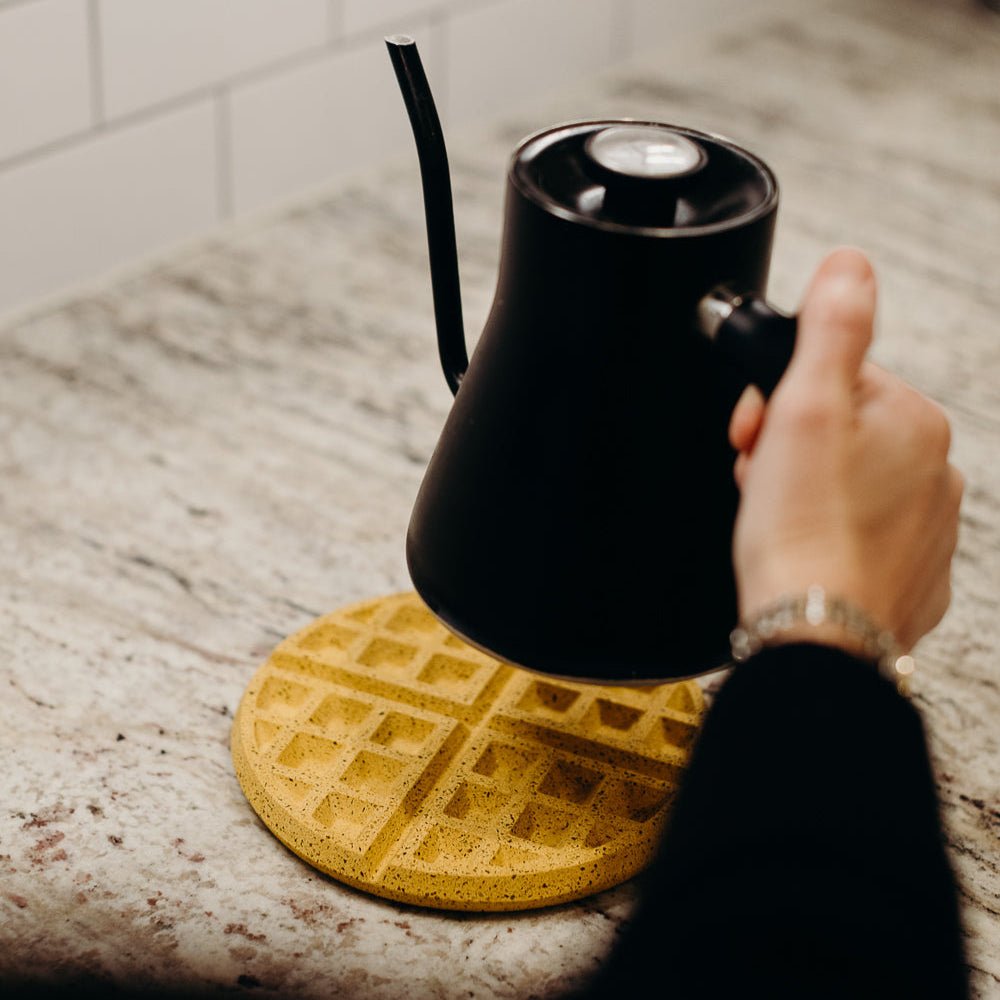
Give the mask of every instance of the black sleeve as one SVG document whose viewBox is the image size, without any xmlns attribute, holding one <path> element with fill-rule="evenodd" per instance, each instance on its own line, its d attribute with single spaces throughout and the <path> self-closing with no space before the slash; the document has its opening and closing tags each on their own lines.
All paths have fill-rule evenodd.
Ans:
<svg viewBox="0 0 1000 1000">
<path fill-rule="evenodd" d="M 869 665 L 833 649 L 809 644 L 767 650 L 734 670 L 721 689 L 705 721 L 656 859 L 641 879 L 642 896 L 636 914 L 585 995 L 589 997 L 740 998 L 891 998 L 957 1000 L 968 996 L 956 887 L 944 850 L 936 795 L 921 720 L 914 708 Z"/>
</svg>

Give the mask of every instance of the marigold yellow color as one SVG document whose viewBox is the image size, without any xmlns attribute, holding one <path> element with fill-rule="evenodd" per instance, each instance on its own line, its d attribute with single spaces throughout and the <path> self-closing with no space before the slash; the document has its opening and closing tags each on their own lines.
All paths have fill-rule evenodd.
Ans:
<svg viewBox="0 0 1000 1000">
<path fill-rule="evenodd" d="M 235 772 L 251 805 L 276 837 L 307 862 L 338 880 L 381 897 L 434 908 L 477 911 L 523 910 L 577 899 L 621 883 L 639 872 L 651 859 L 704 708 L 701 688 L 693 681 L 646 687 L 612 687 L 570 682 L 525 671 L 488 657 L 449 632 L 412 592 L 369 600 L 326 615 L 280 644 L 247 686 L 231 730 Z"/>
</svg>

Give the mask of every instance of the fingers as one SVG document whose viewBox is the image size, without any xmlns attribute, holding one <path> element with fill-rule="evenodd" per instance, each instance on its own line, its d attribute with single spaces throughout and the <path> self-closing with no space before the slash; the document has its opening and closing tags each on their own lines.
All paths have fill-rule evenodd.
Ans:
<svg viewBox="0 0 1000 1000">
<path fill-rule="evenodd" d="M 937 466 L 947 462 L 952 442 L 951 423 L 946 411 L 941 405 L 895 375 L 866 362 L 855 386 L 856 404 L 871 413 L 876 414 L 879 425 L 890 430 L 897 439 L 908 441 L 919 454 L 921 461 Z"/>
<path fill-rule="evenodd" d="M 766 402 L 763 395 L 755 385 L 749 385 L 743 392 L 732 412 L 729 427 L 729 440 L 733 448 L 740 452 L 750 451 L 762 425 Z"/>
<path fill-rule="evenodd" d="M 831 253 L 820 265 L 809 286 L 799 314 L 796 344 L 788 374 L 788 381 L 812 382 L 817 391 L 832 382 L 853 386 L 872 340 L 876 293 L 874 273 L 867 258 L 858 249 L 842 248 Z"/>
<path fill-rule="evenodd" d="M 855 387 L 872 337 L 875 303 L 875 283 L 873 271 L 866 257 L 858 250 L 843 248 L 829 254 L 819 267 L 810 284 L 799 316 L 796 346 L 788 373 L 781 387 L 789 405 L 794 396 L 811 411 L 823 412 L 828 387 Z M 741 455 L 734 470 L 738 485 L 746 471 L 747 459 L 763 426 L 766 402 L 758 388 L 751 386 L 744 391 L 733 410 L 729 425 L 729 442 Z"/>
<path fill-rule="evenodd" d="M 919 614 L 902 626 L 895 638 L 904 651 L 909 652 L 922 638 L 942 621 L 951 603 L 952 589 L 950 573 L 946 572 L 935 578 L 930 589 L 919 596 Z"/>
<path fill-rule="evenodd" d="M 922 544 L 911 551 L 920 551 L 922 564 L 920 572 L 911 575 L 910 584 L 912 591 L 905 598 L 911 612 L 903 618 L 896 637 L 904 648 L 909 649 L 942 620 L 951 602 L 951 567 L 958 544 L 961 502 L 964 488 L 964 478 L 957 468 L 949 464 L 943 468 L 938 478 L 938 486 L 935 497 L 930 500 L 924 519 L 925 523 L 933 525 L 932 529 L 924 532 Z"/>
</svg>

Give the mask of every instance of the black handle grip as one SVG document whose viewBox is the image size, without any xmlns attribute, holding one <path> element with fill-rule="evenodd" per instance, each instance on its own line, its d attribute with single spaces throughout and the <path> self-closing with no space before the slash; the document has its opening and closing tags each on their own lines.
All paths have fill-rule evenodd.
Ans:
<svg viewBox="0 0 1000 1000">
<path fill-rule="evenodd" d="M 770 396 L 788 366 L 794 347 L 797 329 L 797 318 L 783 313 L 773 308 L 763 298 L 748 296 L 739 300 L 729 315 L 719 326 L 714 338 L 718 349 L 722 351 L 725 358 L 743 371 L 749 383 L 755 384 L 766 397 Z"/>
</svg>

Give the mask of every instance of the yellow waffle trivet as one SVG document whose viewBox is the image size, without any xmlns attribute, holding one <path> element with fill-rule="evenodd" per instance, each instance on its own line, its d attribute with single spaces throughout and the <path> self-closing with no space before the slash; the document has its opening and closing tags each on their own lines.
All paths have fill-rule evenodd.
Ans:
<svg viewBox="0 0 1000 1000">
<path fill-rule="evenodd" d="M 412 592 L 359 603 L 321 618 L 279 645 L 245 690 L 231 731 L 235 771 L 250 803 L 276 837 L 311 865 L 345 883 L 386 898 L 429 907 L 484 911 L 529 909 L 579 898 L 628 880 L 650 861 L 704 707 L 700 687 L 691 681 L 651 687 L 608 687 L 552 679 L 501 663 L 472 648 L 441 625 Z"/>
</svg>

